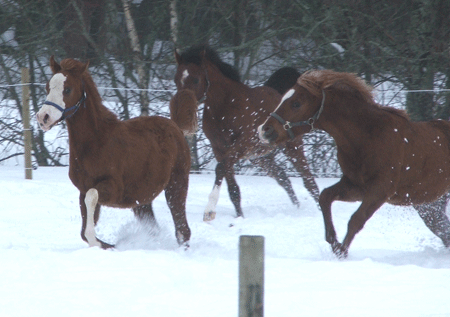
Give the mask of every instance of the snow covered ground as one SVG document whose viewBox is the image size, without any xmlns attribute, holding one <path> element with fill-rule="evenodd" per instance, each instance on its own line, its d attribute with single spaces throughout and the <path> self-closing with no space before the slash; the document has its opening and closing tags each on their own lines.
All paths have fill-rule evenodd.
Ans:
<svg viewBox="0 0 450 317">
<path fill-rule="evenodd" d="M 302 204 L 300 209 L 293 208 L 283 190 L 268 177 L 238 176 L 246 219 L 235 219 L 233 208 L 225 188 L 221 191 L 216 220 L 210 224 L 202 223 L 202 215 L 215 175 L 191 175 L 187 209 L 192 235 L 190 251 L 177 248 L 172 221 L 163 194 L 155 200 L 154 210 L 162 230 L 158 233 L 147 231 L 137 224 L 130 210 L 104 208 L 96 234 L 108 242 L 117 243 L 117 249 L 111 252 L 89 247 L 79 237 L 81 221 L 78 203 L 78 192 L 67 176 L 68 168 L 40 168 L 33 173 L 33 180 L 25 180 L 23 167 L 0 166 L 0 316 L 157 316 L 166 317 L 238 316 L 238 243 L 240 235 L 263 235 L 265 239 L 265 317 L 276 316 L 450 316 L 450 253 L 426 227 L 413 209 L 384 205 L 367 224 L 351 245 L 348 260 L 337 260 L 324 240 L 323 217 L 298 178 L 291 179 Z M 357 203 L 334 203 L 333 208 L 334 221 L 340 238 L 344 237 L 347 222 Z M 319 185 L 322 189 L 334 183 L 336 179 L 318 179 Z"/>
</svg>

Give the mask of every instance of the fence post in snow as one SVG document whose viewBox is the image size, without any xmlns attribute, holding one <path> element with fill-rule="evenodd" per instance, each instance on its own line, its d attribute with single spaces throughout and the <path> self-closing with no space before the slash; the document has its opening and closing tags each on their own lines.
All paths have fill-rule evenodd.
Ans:
<svg viewBox="0 0 450 317">
<path fill-rule="evenodd" d="M 239 255 L 239 317 L 263 317 L 264 313 L 264 236 L 240 236 Z"/>
<path fill-rule="evenodd" d="M 29 98 L 30 100 L 29 77 L 29 72 L 28 68 L 22 68 L 21 72 L 22 90 L 22 119 L 23 123 L 24 145 L 24 152 L 25 174 L 25 179 L 32 179 L 32 175 L 31 152 L 32 147 L 31 134 L 30 121 Z"/>
</svg>

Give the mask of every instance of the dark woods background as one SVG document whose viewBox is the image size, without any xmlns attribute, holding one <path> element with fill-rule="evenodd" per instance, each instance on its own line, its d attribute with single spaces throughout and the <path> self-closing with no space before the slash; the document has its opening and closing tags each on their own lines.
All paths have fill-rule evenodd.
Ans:
<svg viewBox="0 0 450 317">
<path fill-rule="evenodd" d="M 54 54 L 58 61 L 68 56 L 90 62 L 90 70 L 96 80 L 105 101 L 123 120 L 138 115 L 168 114 L 168 101 L 174 92 L 173 79 L 175 69 L 174 48 L 184 49 L 194 44 L 208 43 L 220 53 L 221 57 L 239 70 L 243 81 L 252 86 L 261 84 L 277 69 L 284 66 L 294 66 L 301 72 L 313 68 L 324 68 L 357 73 L 382 91 L 382 104 L 405 107 L 413 120 L 448 119 L 450 115 L 450 95 L 445 89 L 450 89 L 450 1 L 446 0 L 350 0 L 342 1 L 320 0 L 277 1 L 259 0 L 149 0 L 137 1 L 117 0 L 113 1 L 99 0 L 0 0 L 0 162 L 21 156 L 22 128 L 20 116 L 21 104 L 21 86 L 14 86 L 20 83 L 21 67 L 29 67 L 32 85 L 30 107 L 33 114 L 37 112 L 45 95 L 44 84 L 49 78 L 48 58 Z M 322 132 L 305 136 L 306 148 L 313 172 L 318 176 L 340 174 L 335 159 L 332 140 Z M 33 125 L 33 162 L 35 166 L 62 165 L 67 163 L 67 149 L 62 145 L 66 137 L 64 128 L 57 136 L 47 137 Z M 201 130 L 195 138 L 193 169 L 204 169 L 210 166 L 212 154 Z M 242 162 L 236 169 L 246 170 L 248 162 Z M 435 90 L 431 92 L 400 92 L 402 91 Z M 104 89 L 100 87 L 129 89 Z"/>
</svg>

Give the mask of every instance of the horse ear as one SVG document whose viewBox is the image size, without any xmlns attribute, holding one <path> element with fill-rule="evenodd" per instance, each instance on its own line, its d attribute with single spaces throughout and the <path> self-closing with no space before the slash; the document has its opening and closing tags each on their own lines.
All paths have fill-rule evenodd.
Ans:
<svg viewBox="0 0 450 317">
<path fill-rule="evenodd" d="M 206 58 L 206 49 L 204 49 L 200 52 L 200 56 L 202 63 L 203 64 Z"/>
<path fill-rule="evenodd" d="M 53 73 L 54 74 L 55 74 L 61 71 L 61 66 L 55 61 L 54 56 L 53 54 L 50 58 L 50 67 Z"/>
<path fill-rule="evenodd" d="M 89 59 L 84 65 L 82 69 L 80 74 L 83 74 L 86 70 L 87 72 L 90 63 Z"/>
<path fill-rule="evenodd" d="M 180 65 L 182 62 L 182 58 L 180 54 L 179 53 L 178 48 L 177 50 L 176 48 L 174 53 L 177 64 L 178 65 Z"/>
</svg>

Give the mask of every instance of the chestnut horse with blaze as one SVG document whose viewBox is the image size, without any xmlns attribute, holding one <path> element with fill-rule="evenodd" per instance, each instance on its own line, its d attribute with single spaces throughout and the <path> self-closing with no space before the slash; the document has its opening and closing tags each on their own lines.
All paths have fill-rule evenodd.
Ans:
<svg viewBox="0 0 450 317">
<path fill-rule="evenodd" d="M 446 121 L 412 122 L 404 111 L 378 105 L 373 99 L 371 88 L 360 78 L 352 74 L 323 70 L 309 72 L 302 75 L 294 86 L 283 97 L 278 107 L 258 129 L 260 139 L 267 144 L 275 144 L 284 142 L 292 136 L 298 136 L 316 129 L 324 130 L 332 136 L 336 142 L 338 159 L 343 175 L 338 183 L 322 191 L 319 200 L 324 219 L 326 239 L 338 257 L 346 257 L 351 243 L 366 222 L 385 202 L 396 205 L 413 205 L 428 228 L 441 239 L 446 247 L 450 247 L 450 221 L 442 208 L 430 208 L 437 199 L 444 201 L 450 188 L 450 123 Z M 352 216 L 348 224 L 348 231 L 342 243 L 338 241 L 332 220 L 331 205 L 335 201 L 362 201 L 361 205 Z"/>
<path fill-rule="evenodd" d="M 134 118 L 122 122 L 109 110 L 104 106 L 95 84 L 87 69 L 89 64 L 70 59 L 63 59 L 59 65 L 52 56 L 49 61 L 53 75 L 46 87 L 48 94 L 43 106 L 37 114 L 37 119 L 41 128 L 46 132 L 61 120 L 66 120 L 69 138 L 70 156 L 69 177 L 80 192 L 79 198 L 82 220 L 81 238 L 91 246 L 98 246 L 102 248 L 109 248 L 114 246 L 98 239 L 95 233 L 95 226 L 99 218 L 101 205 L 123 208 L 132 208 L 137 218 L 149 225 L 157 226 L 152 207 L 153 199 L 164 190 L 166 199 L 173 218 L 178 243 L 187 247 L 191 234 L 186 217 L 186 203 L 190 166 L 190 153 L 182 132 L 175 122 L 167 118 L 155 116 Z"/>
</svg>

